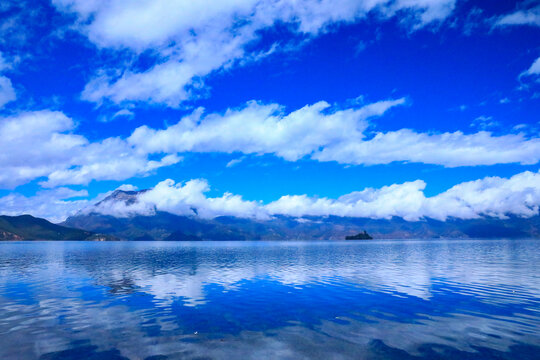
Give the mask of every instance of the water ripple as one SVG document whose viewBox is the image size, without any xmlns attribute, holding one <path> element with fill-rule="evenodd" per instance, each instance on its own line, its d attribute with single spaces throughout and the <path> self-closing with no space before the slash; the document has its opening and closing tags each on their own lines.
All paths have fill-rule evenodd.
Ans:
<svg viewBox="0 0 540 360">
<path fill-rule="evenodd" d="M 341 242 L 103 243 L 69 242 L 0 243 L 0 359 L 99 359 L 192 358 L 330 358 L 447 359 L 460 358 L 483 359 L 538 358 L 540 338 L 540 242 L 531 240 L 499 241 L 399 241 Z"/>
</svg>

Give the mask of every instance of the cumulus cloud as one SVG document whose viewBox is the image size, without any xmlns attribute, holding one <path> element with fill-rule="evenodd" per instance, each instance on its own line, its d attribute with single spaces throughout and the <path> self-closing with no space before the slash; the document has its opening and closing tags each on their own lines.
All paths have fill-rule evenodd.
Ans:
<svg viewBox="0 0 540 360">
<path fill-rule="evenodd" d="M 158 211 L 165 211 L 179 215 L 194 216 L 209 218 L 225 215 L 247 218 L 268 219 L 275 215 L 286 215 L 300 218 L 306 216 L 328 216 L 382 218 L 401 217 L 411 222 L 425 218 L 444 220 L 449 218 L 472 219 L 487 216 L 502 218 L 512 215 L 527 217 L 538 215 L 540 203 L 540 172 L 530 172 L 526 171 L 510 178 L 490 177 L 459 184 L 440 194 L 427 198 L 424 193 L 426 182 L 419 180 L 386 186 L 378 189 L 369 188 L 344 195 L 336 199 L 310 197 L 306 195 L 287 195 L 266 205 L 261 202 L 243 200 L 240 196 L 227 193 L 220 197 L 208 197 L 204 194 L 210 190 L 206 180 L 191 180 L 183 184 L 169 179 L 159 183 L 152 189 L 138 194 L 135 201 L 105 201 L 95 206 L 89 207 L 84 211 L 92 211 L 120 217 L 127 217 L 135 215 L 151 215 Z"/>
<path fill-rule="evenodd" d="M 354 192 L 343 196 L 337 199 L 321 198 L 315 198 L 304 195 L 291 195 L 283 196 L 278 200 L 267 205 L 266 209 L 272 214 L 284 214 L 297 217 L 308 216 L 326 216 L 331 215 L 353 217 L 384 218 L 389 218 L 393 216 L 399 216 L 409 220 L 415 220 L 419 218 L 418 214 L 424 197 L 423 190 L 426 184 L 422 180 L 391 185 L 378 189 L 368 188 L 362 191 Z"/>
<path fill-rule="evenodd" d="M 497 136 L 485 131 L 470 134 L 458 133 L 420 133 L 407 129 L 385 132 L 373 132 L 372 119 L 383 115 L 392 108 L 407 103 L 403 98 L 344 108 L 321 101 L 287 113 L 281 105 L 249 102 L 243 107 L 227 110 L 223 113 L 205 114 L 203 109 L 198 109 L 165 129 L 153 129 L 147 126 L 136 128 L 128 138 L 112 137 L 93 142 L 75 133 L 76 123 L 60 111 L 38 111 L 22 113 L 0 119 L 0 165 L 3 170 L 0 174 L 0 188 L 12 188 L 38 178 L 43 178 L 40 184 L 46 188 L 72 184 L 85 185 L 94 180 L 121 180 L 148 174 L 159 168 L 176 164 L 182 160 L 181 152 L 212 152 L 254 154 L 272 154 L 289 161 L 305 158 L 321 161 L 334 161 L 344 164 L 362 165 L 385 164 L 397 161 L 437 164 L 449 167 L 499 164 L 506 163 L 535 164 L 540 160 L 540 139 L 527 137 L 524 133 Z"/>
<path fill-rule="evenodd" d="M 509 179 L 498 177 L 488 177 L 479 180 L 461 183 L 438 195 L 428 199 L 425 209 L 433 218 L 444 219 L 449 216 L 467 219 L 485 215 L 503 218 L 508 214 L 526 217 L 538 215 L 540 203 L 540 172 L 531 172 L 527 171 L 513 176 Z"/>
<path fill-rule="evenodd" d="M 431 197 L 426 197 L 423 192 L 426 185 L 424 181 L 420 180 L 387 186 L 377 189 L 369 188 L 362 191 L 350 193 L 337 199 L 319 198 L 311 198 L 304 195 L 298 196 L 285 196 L 266 206 L 271 214 L 287 214 L 295 216 L 315 215 L 320 216 L 333 215 L 342 216 L 378 218 L 402 217 L 407 220 L 418 220 L 425 217 L 441 220 L 445 220 L 449 217 L 465 219 L 477 218 L 484 215 L 502 218 L 509 214 L 527 217 L 538 215 L 540 200 L 540 173 L 524 172 L 507 179 L 496 177 L 489 177 L 474 181 L 461 183 L 438 195 Z"/>
<path fill-rule="evenodd" d="M 58 170 L 48 174 L 48 179 L 40 184 L 48 188 L 66 184 L 87 184 L 92 180 L 123 180 L 137 175 L 146 174 L 161 167 L 172 165 L 181 161 L 181 158 L 175 154 L 171 154 L 164 156 L 158 161 L 152 160 L 148 160 L 147 154 L 138 154 L 127 146 L 123 140 L 117 139 L 106 139 L 106 141 L 88 145 L 86 151 L 75 162 L 80 164 L 72 168 Z"/>
<path fill-rule="evenodd" d="M 261 31 L 278 23 L 286 24 L 293 35 L 301 35 L 310 39 L 330 29 L 332 25 L 358 21 L 373 12 L 380 18 L 388 18 L 399 14 L 412 29 L 443 20 L 454 10 L 455 0 L 375 0 L 371 1 L 327 0 L 305 0 L 301 1 L 273 0 L 196 1 L 176 0 L 140 1 L 127 3 L 120 0 L 107 1 L 93 0 L 56 0 L 52 2 L 61 11 L 74 14 L 78 17 L 77 28 L 99 47 L 121 50 L 130 48 L 134 58 L 149 48 L 156 57 L 155 63 L 145 70 L 136 70 L 126 65 L 100 73 L 86 85 L 82 95 L 84 99 L 98 103 L 106 99 L 115 103 L 143 101 L 177 107 L 185 100 L 191 98 L 208 74 L 241 62 L 246 63 L 272 52 L 280 46 L 273 44 L 267 49 L 254 51 L 246 50 L 247 46 L 260 41 Z"/>
<path fill-rule="evenodd" d="M 132 145 L 146 152 L 217 152 L 253 154 L 274 154 L 292 162 L 306 156 L 317 161 L 335 161 L 345 164 L 369 165 L 390 163 L 396 161 L 436 164 L 449 167 L 483 165 L 506 163 L 534 164 L 540 160 L 540 139 L 527 139 L 524 134 L 495 136 L 486 131 L 470 134 L 460 132 L 448 133 L 419 133 L 409 129 L 386 132 L 377 132 L 369 139 L 369 118 L 384 115 L 391 108 L 406 103 L 404 98 L 373 103 L 357 108 L 341 109 L 322 101 L 285 114 L 278 104 L 263 104 L 251 102 L 241 109 L 230 109 L 222 114 L 204 114 L 201 108 L 174 125 L 162 130 L 157 130 L 144 126 L 137 128 L 127 140 Z"/>
<path fill-rule="evenodd" d="M 181 102 L 194 96 L 201 84 L 201 78 L 213 71 L 225 66 L 234 59 L 245 58 L 243 50 L 237 44 L 241 41 L 226 33 L 218 33 L 210 40 L 185 43 L 180 54 L 167 55 L 170 59 L 156 65 L 144 72 L 140 72 L 129 70 L 123 71 L 120 76 L 112 76 L 108 74 L 99 75 L 92 79 L 85 87 L 82 93 L 82 99 L 98 103 L 105 99 L 117 104 L 125 102 L 144 102 L 164 104 L 171 107 L 179 107 Z"/>
<path fill-rule="evenodd" d="M 369 126 L 365 120 L 371 117 L 383 115 L 389 108 L 406 103 L 404 98 L 384 101 L 367 105 L 357 109 L 338 109 L 323 101 L 302 108 L 286 114 L 280 105 L 274 104 L 265 105 L 255 102 L 249 102 L 244 108 L 227 110 L 224 114 L 211 114 L 204 116 L 201 108 L 165 130 L 155 130 L 145 126 L 137 128 L 128 139 L 129 143 L 147 152 L 181 152 L 185 151 L 202 152 L 217 151 L 221 152 L 266 153 L 272 153 L 291 161 L 298 159 L 313 152 L 320 147 L 336 143 L 342 143 L 344 139 L 359 141 L 364 137 L 363 132 Z"/>
<path fill-rule="evenodd" d="M 525 171 L 508 178 L 490 177 L 458 184 L 435 196 L 427 197 L 424 193 L 426 182 L 419 180 L 375 188 L 369 188 L 344 195 L 336 199 L 303 195 L 286 195 L 275 201 L 265 204 L 260 201 L 245 200 L 239 195 L 228 193 L 214 197 L 206 196 L 211 188 L 205 179 L 196 179 L 181 183 L 168 179 L 159 183 L 153 188 L 127 196 L 106 197 L 112 193 L 102 194 L 92 201 L 85 199 L 68 200 L 79 197 L 88 197 L 86 191 L 76 191 L 64 188 L 42 191 L 31 197 L 26 197 L 19 194 L 11 194 L 0 198 L 1 214 L 16 215 L 27 213 L 54 221 L 61 221 L 77 211 L 84 213 L 94 212 L 117 217 L 129 217 L 137 215 L 151 216 L 160 211 L 186 216 L 194 216 L 207 219 L 223 216 L 268 220 L 277 215 L 285 215 L 300 218 L 308 216 L 331 216 L 387 219 L 397 216 L 409 221 L 431 218 L 444 221 L 449 218 L 474 219 L 486 216 L 504 218 L 510 215 L 529 217 L 538 215 L 540 207 L 540 172 Z M 132 191 L 137 189 L 130 185 L 122 185 L 119 190 Z"/>
<path fill-rule="evenodd" d="M 540 6 L 538 6 L 528 9 L 524 9 L 516 11 L 510 14 L 505 15 L 498 18 L 495 23 L 495 26 L 508 26 L 523 25 L 540 26 Z"/>
<path fill-rule="evenodd" d="M 2 187 L 13 187 L 38 177 L 45 176 L 59 168 L 69 166 L 71 154 L 71 150 L 84 146 L 88 141 L 82 137 L 68 132 L 74 128 L 73 121 L 60 112 L 42 111 L 21 114 L 0 120 L 0 136 L 2 140 L 0 144 L 0 163 L 3 170 L 0 174 L 0 183 Z"/>
<path fill-rule="evenodd" d="M 117 138 L 107 138 L 98 142 L 89 142 L 85 137 L 73 133 L 75 126 L 74 121 L 59 111 L 37 111 L 23 113 L 0 119 L 0 168 L 0 188 L 11 188 L 40 177 L 47 177 L 42 186 L 51 187 L 68 184 L 86 184 L 92 180 L 121 180 L 138 175 L 143 175 L 157 168 L 179 162 L 180 158 L 174 154 L 165 155 L 158 160 L 148 160 L 148 154 L 139 152 L 124 140 Z"/>
<path fill-rule="evenodd" d="M 120 217 L 127 217 L 135 215 L 154 215 L 156 210 L 169 212 L 178 215 L 191 216 L 195 215 L 203 218 L 213 218 L 219 216 L 227 216 L 250 217 L 265 219 L 269 217 L 262 207 L 262 203 L 243 200 L 241 196 L 226 193 L 219 197 L 208 197 L 204 194 L 210 190 L 208 182 L 203 179 L 196 179 L 181 183 L 176 183 L 170 178 L 159 183 L 153 188 L 138 194 L 137 201 L 118 201 L 114 199 L 107 199 L 85 210 Z"/>
</svg>

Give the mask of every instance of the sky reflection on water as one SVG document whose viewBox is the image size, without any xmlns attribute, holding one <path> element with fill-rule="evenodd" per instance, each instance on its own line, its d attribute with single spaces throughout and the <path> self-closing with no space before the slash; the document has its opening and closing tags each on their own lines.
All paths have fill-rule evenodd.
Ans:
<svg viewBox="0 0 540 360">
<path fill-rule="evenodd" d="M 196 243 L 116 242 L 106 243 L 72 242 L 0 243 L 0 359 L 98 359 L 271 358 L 369 359 L 460 358 L 485 359 L 540 358 L 540 240 L 455 241 L 298 242 L 208 242 Z"/>
</svg>

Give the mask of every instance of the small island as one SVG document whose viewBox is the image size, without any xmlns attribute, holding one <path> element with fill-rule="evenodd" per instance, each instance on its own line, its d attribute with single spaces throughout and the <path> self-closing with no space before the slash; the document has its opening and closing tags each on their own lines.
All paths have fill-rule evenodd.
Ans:
<svg viewBox="0 0 540 360">
<path fill-rule="evenodd" d="M 371 236 L 364 230 L 364 231 L 355 235 L 345 237 L 346 240 L 370 240 L 374 238 Z"/>
</svg>

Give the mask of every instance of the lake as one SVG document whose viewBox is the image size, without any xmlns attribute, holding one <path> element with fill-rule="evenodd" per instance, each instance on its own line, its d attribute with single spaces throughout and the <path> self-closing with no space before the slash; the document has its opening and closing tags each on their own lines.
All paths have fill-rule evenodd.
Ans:
<svg viewBox="0 0 540 360">
<path fill-rule="evenodd" d="M 540 359 L 540 240 L 389 240 L 385 241 L 292 242 L 0 242 L 0 359 L 324 359 Z"/>
</svg>

